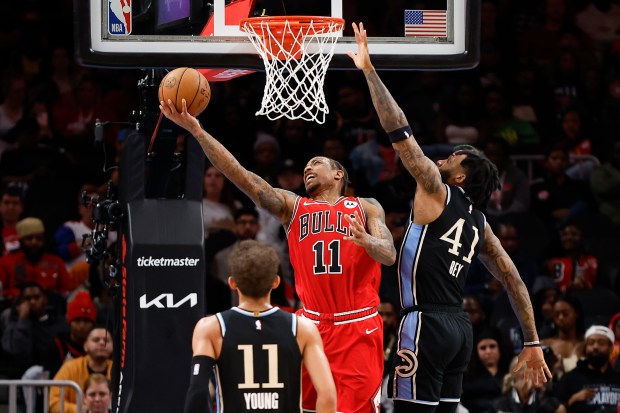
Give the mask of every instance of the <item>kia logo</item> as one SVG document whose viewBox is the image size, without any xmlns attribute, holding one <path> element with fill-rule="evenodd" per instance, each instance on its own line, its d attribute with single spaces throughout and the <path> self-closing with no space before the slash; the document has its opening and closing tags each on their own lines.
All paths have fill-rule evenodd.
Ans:
<svg viewBox="0 0 620 413">
<path fill-rule="evenodd" d="M 147 296 L 148 295 L 144 294 L 139 298 L 140 308 L 144 309 L 152 307 L 163 308 L 178 308 L 184 304 L 189 302 L 189 306 L 192 307 L 196 306 L 198 301 L 197 293 L 191 293 L 186 296 L 175 302 L 174 295 L 173 293 L 164 293 L 151 300 L 147 302 Z"/>
</svg>

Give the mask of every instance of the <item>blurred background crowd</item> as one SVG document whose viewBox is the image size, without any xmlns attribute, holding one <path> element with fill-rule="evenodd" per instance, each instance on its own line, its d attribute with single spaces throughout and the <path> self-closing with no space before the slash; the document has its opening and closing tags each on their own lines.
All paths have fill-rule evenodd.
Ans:
<svg viewBox="0 0 620 413">
<path fill-rule="evenodd" d="M 427 156 L 437 160 L 449 155 L 454 145 L 469 144 L 480 148 L 499 168 L 502 187 L 491 198 L 485 212 L 501 242 L 514 261 L 529 290 L 545 351 L 556 373 L 552 382 L 534 389 L 511 376 L 509 365 L 524 341 L 504 290 L 479 262 L 473 264 L 467 282 L 464 306 L 474 325 L 476 345 L 461 404 L 471 412 L 501 411 L 498 403 L 514 401 L 524 411 L 593 411 L 620 401 L 620 288 L 620 2 L 616 0 L 482 0 L 481 59 L 477 68 L 465 71 L 380 71 L 380 75 L 404 111 Z M 75 57 L 71 1 L 23 1 L 11 5 L 0 28 L 0 226 L 2 236 L 0 332 L 0 374 L 10 378 L 24 377 L 36 365 L 53 378 L 65 360 L 88 356 L 83 347 L 94 325 L 111 326 L 111 297 L 100 277 L 107 267 L 88 264 L 81 247 L 83 234 L 92 232 L 92 205 L 84 205 L 81 195 L 105 196 L 108 181 L 117 182 L 118 170 L 104 171 L 103 148 L 93 145 L 95 120 L 128 122 L 131 112 L 140 109 L 139 80 L 145 76 L 145 70 L 80 67 Z M 403 237 L 416 184 L 397 159 L 374 111 L 362 73 L 354 70 L 329 72 L 324 85 L 330 112 L 325 125 L 283 119 L 276 122 L 254 116 L 262 96 L 264 74 L 256 73 L 227 82 L 213 83 L 211 104 L 199 117 L 206 130 L 221 141 L 248 168 L 276 186 L 304 195 L 303 168 L 312 155 L 325 155 L 345 164 L 351 177 L 350 194 L 376 198 L 383 206 L 397 249 Z M 273 302 L 292 311 L 298 306 L 282 225 L 255 206 L 213 167 L 205 167 L 203 209 L 208 264 L 206 276 L 208 312 L 213 313 L 236 303 L 226 283 L 228 254 L 237 240 L 255 238 L 272 244 L 282 256 L 283 286 L 274 293 Z M 604 372 L 590 380 L 606 380 L 613 390 L 606 403 L 590 402 L 594 396 L 563 377 L 584 363 L 592 370 L 592 346 L 586 344 L 586 331 L 591 325 L 608 326 L 612 334 Z M 384 267 L 381 289 L 387 364 L 391 356 L 399 307 L 395 266 Z M 371 37 L 377 26 L 395 24 L 380 2 L 359 2 L 355 16 L 345 16 L 347 22 L 363 21 Z M 112 165 L 119 157 L 129 130 L 115 125 L 107 129 L 103 146 Z M 179 154 L 183 152 L 184 131 L 176 131 Z"/>
</svg>

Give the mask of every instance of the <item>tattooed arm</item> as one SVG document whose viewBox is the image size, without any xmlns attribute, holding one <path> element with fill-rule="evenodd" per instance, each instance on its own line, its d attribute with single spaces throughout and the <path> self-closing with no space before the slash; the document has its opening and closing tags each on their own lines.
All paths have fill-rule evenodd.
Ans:
<svg viewBox="0 0 620 413">
<path fill-rule="evenodd" d="M 196 138 L 210 162 L 241 190 L 258 206 L 268 211 L 277 217 L 282 223 L 287 223 L 290 219 L 296 195 L 291 192 L 274 188 L 260 177 L 244 168 L 224 146 L 202 128 L 198 120 L 187 112 L 185 99 L 183 102 L 183 110 L 180 114 L 170 100 L 166 103 L 160 101 L 160 109 L 166 117 L 187 130 Z"/>
<path fill-rule="evenodd" d="M 519 274 L 513 262 L 502 246 L 499 240 L 492 231 L 487 223 L 485 231 L 485 239 L 483 248 L 478 257 L 493 276 L 501 282 L 508 294 L 514 312 L 519 320 L 524 336 L 525 341 L 538 341 L 538 337 L 534 318 L 534 314 L 528 291 Z"/>
<path fill-rule="evenodd" d="M 383 128 L 388 133 L 399 129 L 408 126 L 408 122 L 402 110 L 398 105 L 379 77 L 371 62 L 367 42 L 367 36 L 362 23 L 358 26 L 353 22 L 353 27 L 358 47 L 358 54 L 349 50 L 348 54 L 358 68 L 362 70 L 366 78 L 373 103 Z M 411 135 L 406 139 L 393 143 L 393 147 L 398 153 L 405 167 L 415 179 L 418 184 L 418 188 L 431 196 L 438 195 L 438 200 L 442 201 L 445 194 L 445 187 L 442 182 L 438 168 L 432 160 L 425 156 L 419 145 Z"/>
<path fill-rule="evenodd" d="M 396 259 L 396 250 L 394 246 L 392 235 L 385 223 L 385 214 L 383 208 L 375 199 L 369 198 L 361 199 L 366 215 L 366 223 L 367 231 L 357 213 L 352 217 L 349 215 L 344 215 L 349 225 L 351 236 L 345 236 L 344 239 L 352 241 L 364 248 L 371 258 L 385 265 L 393 265 Z"/>
<path fill-rule="evenodd" d="M 513 262 L 487 223 L 485 230 L 485 240 L 483 248 L 478 256 L 490 273 L 502 283 L 508 294 L 514 312 L 519 320 L 524 337 L 525 342 L 538 342 L 538 336 L 535 323 L 533 309 L 528 292 Z M 513 371 L 517 372 L 525 365 L 524 375 L 526 380 L 532 380 L 535 384 L 546 382 L 551 373 L 545 361 L 540 345 L 525 346 L 518 357 L 518 363 Z"/>
</svg>

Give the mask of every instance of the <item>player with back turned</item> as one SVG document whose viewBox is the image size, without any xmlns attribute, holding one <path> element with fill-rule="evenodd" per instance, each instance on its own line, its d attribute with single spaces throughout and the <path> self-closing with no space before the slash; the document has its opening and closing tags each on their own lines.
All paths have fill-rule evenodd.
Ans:
<svg viewBox="0 0 620 413">
<path fill-rule="evenodd" d="M 310 321 L 284 311 L 270 305 L 270 293 L 281 282 L 277 272 L 279 265 L 278 255 L 272 247 L 254 240 L 246 240 L 240 242 L 231 253 L 229 260 L 231 272 L 228 285 L 239 294 L 239 305 L 228 310 L 202 319 L 197 323 L 192 340 L 193 355 L 190 385 L 186 398 L 184 413 L 204 413 L 210 411 L 212 405 L 209 395 L 209 380 L 214 367 L 215 371 L 218 412 L 247 412 L 262 411 L 289 413 L 300 412 L 301 392 L 300 376 L 302 359 L 309 373 L 318 395 L 315 411 L 321 413 L 336 413 L 336 390 L 318 331 Z"/>
<path fill-rule="evenodd" d="M 380 392 L 383 369 L 383 324 L 376 308 L 380 302 L 378 292 L 381 274 L 380 264 L 392 265 L 397 257 L 391 234 L 385 223 L 385 212 L 375 199 L 344 196 L 348 181 L 347 170 L 337 161 L 324 157 L 310 158 L 304 169 L 304 182 L 308 197 L 301 197 L 292 192 L 272 187 L 262 178 L 242 167 L 227 149 L 203 129 L 197 119 L 188 113 L 185 101 L 181 114 L 177 111 L 173 101 L 160 102 L 161 111 L 166 117 L 187 130 L 197 139 L 211 163 L 260 207 L 278 218 L 286 230 L 291 261 L 294 271 L 296 292 L 305 306 L 300 315 L 313 321 L 320 332 L 338 393 L 338 411 L 350 413 L 379 412 Z M 303 378 L 303 411 L 315 411 L 316 394 L 305 371 Z"/>
<path fill-rule="evenodd" d="M 457 148 L 448 158 L 435 163 L 425 155 L 414 138 L 404 114 L 380 79 L 371 62 L 368 51 L 367 36 L 362 23 L 358 27 L 354 22 L 353 27 L 359 52 L 348 52 L 357 68 L 362 70 L 366 78 L 374 105 L 381 122 L 402 162 L 417 183 L 412 212 L 399 258 L 399 283 L 404 314 L 401 320 L 395 366 L 391 372 L 395 412 L 455 412 L 460 398 L 463 374 L 467 366 L 472 350 L 472 326 L 462 307 L 462 295 L 468 269 L 473 258 L 478 256 L 487 268 L 505 287 L 522 328 L 525 340 L 516 370 L 521 369 L 525 362 L 527 378 L 532 377 L 536 383 L 551 376 L 538 340 L 532 307 L 527 290 L 510 258 L 497 239 L 479 208 L 483 207 L 493 191 L 499 188 L 498 170 L 481 152 L 472 147 Z"/>
</svg>

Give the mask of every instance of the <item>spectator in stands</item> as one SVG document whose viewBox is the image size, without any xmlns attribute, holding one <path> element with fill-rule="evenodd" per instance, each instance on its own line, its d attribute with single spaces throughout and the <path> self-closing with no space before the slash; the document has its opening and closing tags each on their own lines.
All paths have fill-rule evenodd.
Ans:
<svg viewBox="0 0 620 413">
<path fill-rule="evenodd" d="M 351 163 L 354 179 L 357 183 L 357 189 L 360 194 L 369 193 L 377 184 L 388 181 L 394 178 L 398 174 L 397 157 L 386 134 L 382 131 L 376 129 L 375 133 L 367 137 L 365 141 L 355 146 L 351 151 L 349 157 Z"/>
<path fill-rule="evenodd" d="M 598 206 L 600 213 L 609 218 L 614 224 L 620 228 L 620 139 L 616 139 L 612 144 L 608 161 L 593 170 L 590 176 L 590 186 Z"/>
<path fill-rule="evenodd" d="M 308 153 L 317 153 L 320 149 L 319 143 L 313 133 L 312 124 L 301 119 L 293 119 L 281 118 L 277 124 L 277 137 L 281 147 L 281 151 L 288 159 L 292 159 L 294 163 L 303 165 L 306 162 Z"/>
<path fill-rule="evenodd" d="M 542 24 L 537 24 L 526 30 L 519 37 L 519 56 L 533 60 L 537 66 L 548 70 L 551 68 L 552 58 L 558 46 L 561 37 L 561 33 L 567 28 L 571 17 L 568 12 L 565 0 L 545 0 L 545 4 L 543 20 Z"/>
<path fill-rule="evenodd" d="M 583 116 L 580 110 L 575 106 L 571 106 L 562 113 L 560 124 L 561 129 L 559 145 L 569 151 L 569 154 L 582 155 L 587 155 L 592 154 L 592 143 L 586 131 L 586 126 L 584 125 Z"/>
<path fill-rule="evenodd" d="M 555 334 L 549 338 L 541 340 L 541 344 L 548 345 L 561 359 L 560 373 L 555 376 L 571 371 L 576 365 L 582 350 L 583 338 L 585 327 L 585 322 L 582 308 L 579 300 L 569 295 L 565 295 L 558 298 L 553 307 L 554 315 Z"/>
<path fill-rule="evenodd" d="M 87 73 L 81 76 L 75 89 L 75 104 L 67 104 L 63 102 L 56 102 L 53 108 L 53 121 L 56 129 L 55 133 L 63 139 L 63 146 L 73 157 L 84 181 L 100 183 L 101 179 L 101 155 L 93 146 L 93 133 L 96 119 L 113 122 L 118 120 L 112 108 L 108 107 L 102 100 L 102 90 L 101 77 L 91 73 Z M 112 124 L 104 130 L 104 141 L 106 145 L 112 146 L 118 129 L 116 125 Z"/>
<path fill-rule="evenodd" d="M 4 99 L 0 105 L 0 137 L 3 147 L 7 143 L 5 139 L 8 132 L 16 126 L 19 120 L 23 118 L 26 99 L 26 80 L 24 76 L 20 75 L 12 75 L 3 80 L 3 91 L 2 95 Z M 2 149 L 0 149 L 1 154 Z"/>
<path fill-rule="evenodd" d="M 620 353 L 620 311 L 619 313 L 614 314 L 610 320 L 608 327 L 614 333 L 615 339 L 612 352 L 610 356 L 610 363 L 614 366 L 618 357 Z"/>
<path fill-rule="evenodd" d="M 48 300 L 45 289 L 35 282 L 26 282 L 21 285 L 19 296 L 14 306 L 4 311 L 1 316 L 4 329 L 2 333 L 2 349 L 12 357 L 12 378 L 20 378 L 25 371 L 33 366 L 42 366 L 46 364 L 47 358 L 52 352 L 54 338 L 67 329 L 66 323 L 52 312 L 48 311 Z"/>
<path fill-rule="evenodd" d="M 278 187 L 295 193 L 301 196 L 306 195 L 303 176 L 303 167 L 293 159 L 287 158 L 282 164 L 277 176 Z"/>
<path fill-rule="evenodd" d="M 19 237 L 17 233 L 16 226 L 24 210 L 23 190 L 20 186 L 7 186 L 2 192 L 0 196 L 0 226 L 2 238 L 2 256 L 16 251 L 20 249 Z"/>
<path fill-rule="evenodd" d="M 232 184 L 224 177 L 224 175 L 211 165 L 208 165 L 205 170 L 203 182 L 203 193 L 202 204 L 205 238 L 209 237 L 211 233 L 223 229 L 231 230 L 233 223 L 233 212 L 242 205 L 235 198 Z"/>
<path fill-rule="evenodd" d="M 554 280 L 556 284 L 562 293 L 573 290 L 591 289 L 595 284 L 598 273 L 598 259 L 593 255 L 586 252 L 584 237 L 582 228 L 577 223 L 568 223 L 559 230 L 561 251 L 558 255 L 548 259 L 545 265 L 548 273 Z"/>
<path fill-rule="evenodd" d="M 508 97 L 503 89 L 497 86 L 493 86 L 485 89 L 484 104 L 485 112 L 481 124 L 481 143 L 494 138 L 498 138 L 504 140 L 508 145 L 508 149 L 512 148 L 517 153 L 530 153 L 535 151 L 540 145 L 540 137 L 530 122 L 515 117 L 512 112 L 512 105 L 507 101 Z M 506 158 L 508 155 L 509 150 L 506 150 Z"/>
<path fill-rule="evenodd" d="M 475 145 L 479 144 L 481 129 L 481 99 L 480 95 L 481 91 L 479 85 L 471 79 L 462 79 L 456 85 L 456 89 L 451 100 L 445 104 L 437 118 L 436 133 L 438 143 L 445 143 L 452 146 L 464 144 Z"/>
<path fill-rule="evenodd" d="M 569 166 L 569 155 L 566 149 L 556 146 L 546 153 L 544 166 L 545 176 L 543 180 L 532 184 L 531 189 L 531 212 L 538 216 L 544 223 L 548 223 L 550 232 L 557 230 L 561 224 L 580 212 L 587 210 L 591 199 L 591 192 L 586 185 L 567 176 L 566 171 Z"/>
<path fill-rule="evenodd" d="M 503 397 L 493 400 L 487 413 L 501 413 L 505 412 L 516 413 L 566 413 L 566 409 L 557 398 L 548 395 L 545 391 L 545 383 L 538 383 L 536 384 L 531 381 L 526 381 L 521 371 L 514 371 L 519 359 L 515 356 L 509 366 L 508 372 L 504 378 L 503 382 L 502 391 Z"/>
<path fill-rule="evenodd" d="M 489 324 L 488 323 L 487 315 L 478 297 L 472 294 L 466 294 L 463 298 L 463 310 L 468 314 L 472 327 L 474 341 L 477 341 L 479 335 L 483 332 L 488 329 Z"/>
<path fill-rule="evenodd" d="M 472 357 L 463 381 L 463 393 L 461 397 L 461 404 L 471 412 L 486 412 L 490 407 L 490 403 L 495 399 L 501 397 L 502 384 L 503 378 L 507 371 L 507 364 L 505 361 L 505 355 L 499 331 L 489 327 L 478 336 L 472 353 Z"/>
<path fill-rule="evenodd" d="M 86 356 L 65 362 L 54 377 L 54 380 L 71 380 L 77 383 L 85 383 L 88 378 L 91 374 L 97 373 L 101 374 L 110 379 L 112 363 L 111 357 L 113 348 L 110 331 L 103 327 L 95 327 L 90 332 L 84 345 Z M 76 413 L 77 411 L 75 391 L 69 388 L 65 390 L 64 397 L 64 413 Z M 49 395 L 49 408 L 50 413 L 60 413 L 60 389 L 57 387 L 51 387 Z"/>
<path fill-rule="evenodd" d="M 102 374 L 94 373 L 89 376 L 84 385 L 83 391 L 85 408 L 84 413 L 108 413 L 111 407 L 112 391 L 111 381 Z"/>
<path fill-rule="evenodd" d="M 358 145 L 363 143 L 372 138 L 376 135 L 376 127 L 377 117 L 375 112 L 369 104 L 368 98 L 362 83 L 357 81 L 353 78 L 347 79 L 340 79 L 341 81 L 336 88 L 335 121 L 334 129 L 338 138 L 343 142 L 347 152 L 349 152 Z"/>
<path fill-rule="evenodd" d="M 499 217 L 514 213 L 523 213 L 529 211 L 530 197 L 528 178 L 524 172 L 511 162 L 510 157 L 510 146 L 506 140 L 502 138 L 491 138 L 484 147 L 484 153 L 498 168 L 501 188 L 492 194 L 487 205 L 486 214 L 492 217 Z"/>
<path fill-rule="evenodd" d="M 95 325 L 96 319 L 96 309 L 88 291 L 80 291 L 76 295 L 68 304 L 66 317 L 69 329 L 61 331 L 54 339 L 53 351 L 49 354 L 44 364 L 45 370 L 49 372 L 50 377 L 53 377 L 64 362 L 85 356 L 84 344 L 88 335 Z"/>
<path fill-rule="evenodd" d="M 536 278 L 532 290 L 532 302 L 536 319 L 536 323 L 539 334 L 539 338 L 543 339 L 551 337 L 554 333 L 555 327 L 553 323 L 554 315 L 554 305 L 560 295 L 559 290 L 552 279 L 545 274 Z"/>
<path fill-rule="evenodd" d="M 250 239 L 252 240 L 256 239 L 260 226 L 258 221 L 259 217 L 258 211 L 253 207 L 246 207 L 235 211 L 234 218 L 235 222 L 233 230 L 236 237 L 235 243 L 223 249 L 215 254 L 214 260 L 211 269 L 212 275 L 224 284 L 228 285 L 228 279 L 230 276 L 229 257 L 231 253 L 241 241 Z M 294 291 L 292 285 L 282 277 L 280 286 L 272 291 L 271 296 L 272 304 L 291 312 L 293 311 Z M 238 299 L 237 294 L 231 291 L 231 302 L 236 304 Z M 281 259 L 281 252 L 274 248 Z M 279 273 L 284 273 L 280 268 Z"/>
<path fill-rule="evenodd" d="M 84 234 L 90 234 L 94 227 L 92 212 L 93 212 L 93 204 L 89 202 L 86 206 L 82 197 L 82 193 L 86 192 L 87 196 L 91 198 L 95 198 L 99 197 L 96 186 L 92 184 L 86 184 L 80 187 L 77 198 L 78 211 L 80 218 L 79 220 L 66 221 L 61 227 L 56 230 L 54 237 L 58 249 L 58 253 L 65 261 L 68 270 L 70 271 L 75 264 L 86 261 L 86 256 L 82 250 L 82 242 Z M 111 233 L 115 239 L 115 233 Z M 110 243 L 115 240 L 109 240 Z"/>
<path fill-rule="evenodd" d="M 556 388 L 556 395 L 565 405 L 569 413 L 584 412 L 615 412 L 620 402 L 620 373 L 612 370 L 609 360 L 615 338 L 614 333 L 607 327 L 599 325 L 593 325 L 585 332 L 585 359 L 579 361 L 575 369 L 565 374 L 558 382 Z"/>
<path fill-rule="evenodd" d="M 10 299 L 17 296 L 19 285 L 24 282 L 38 282 L 46 291 L 62 296 L 68 294 L 69 276 L 63 260 L 58 256 L 45 252 L 45 240 L 44 235 L 45 229 L 42 221 L 37 218 L 29 217 L 23 219 L 17 223 L 16 228 L 19 237 L 21 248 L 19 252 L 0 258 L 0 280 L 3 286 L 3 294 Z"/>
</svg>

